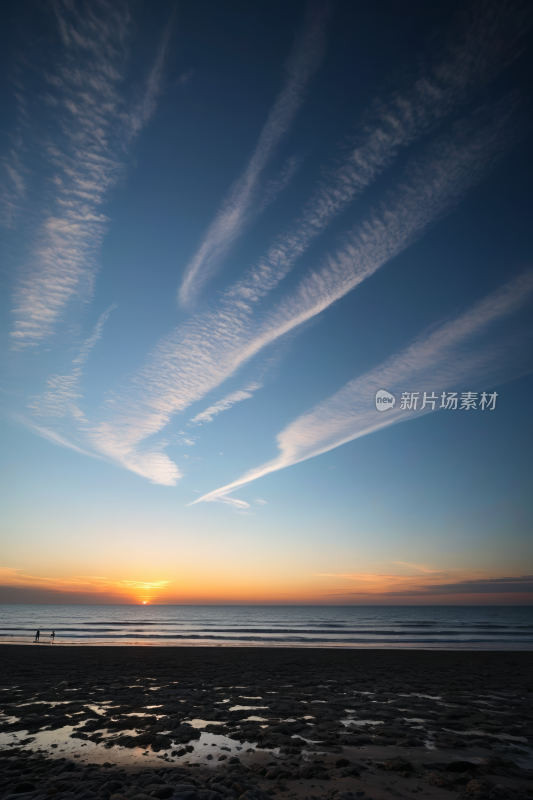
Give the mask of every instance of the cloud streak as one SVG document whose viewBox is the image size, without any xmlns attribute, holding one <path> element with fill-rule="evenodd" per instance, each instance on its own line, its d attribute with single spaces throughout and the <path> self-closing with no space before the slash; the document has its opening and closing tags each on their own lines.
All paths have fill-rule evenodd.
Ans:
<svg viewBox="0 0 533 800">
<path fill-rule="evenodd" d="M 234 297 L 248 304 L 257 302 L 283 279 L 318 236 L 392 163 L 402 148 L 406 148 L 440 124 L 453 110 L 464 103 L 508 66 L 520 54 L 521 43 L 531 24 L 531 15 L 520 3 L 508 8 L 497 2 L 483 3 L 475 2 L 459 14 L 457 25 L 461 32 L 457 40 L 447 41 L 434 56 L 429 64 L 427 58 L 409 88 L 395 89 L 375 99 L 350 146 L 345 146 L 343 155 L 335 167 L 324 170 L 321 181 L 290 229 L 277 237 L 265 256 L 232 290 Z"/>
<path fill-rule="evenodd" d="M 190 420 L 190 424 L 199 424 L 211 422 L 215 416 L 231 407 L 235 404 L 244 400 L 252 397 L 254 392 L 262 388 L 262 384 L 258 383 L 251 383 L 243 390 L 239 390 L 228 395 L 213 405 L 209 407 L 204 411 L 198 414 Z"/>
<path fill-rule="evenodd" d="M 102 313 L 95 326 L 91 335 L 84 343 L 80 349 L 78 356 L 73 360 L 72 364 L 83 364 L 87 359 L 92 349 L 96 343 L 102 336 L 104 326 L 113 310 L 117 308 L 117 304 L 113 303 Z"/>
<path fill-rule="evenodd" d="M 354 582 L 359 585 L 353 591 L 327 592 L 326 597 L 360 597 L 365 599 L 427 597 L 477 595 L 527 595 L 533 593 L 533 575 L 493 577 L 484 575 L 482 570 L 463 569 L 439 570 L 431 570 L 425 568 L 421 571 L 428 573 L 422 579 L 426 582 L 421 583 L 421 576 L 410 574 L 366 573 L 327 573 L 319 574 L 315 577 L 331 578 Z M 418 571 L 422 569 L 416 565 L 404 564 Z M 519 599 L 513 598 L 515 602 Z"/>
<path fill-rule="evenodd" d="M 109 592 L 123 596 L 129 594 L 133 591 L 146 590 L 165 590 L 172 581 L 168 580 L 153 581 L 131 580 L 115 580 L 100 576 L 75 576 L 71 578 L 50 578 L 31 575 L 22 570 L 9 567 L 0 567 L 0 586 L 5 587 L 43 589 L 59 594 L 74 592 L 83 592 L 97 595 Z"/>
<path fill-rule="evenodd" d="M 52 71 L 44 71 L 47 88 L 43 100 L 52 123 L 44 134 L 39 124 L 39 106 L 22 92 L 19 96 L 25 154 L 36 153 L 37 163 L 25 171 L 44 175 L 43 184 L 33 187 L 33 195 L 39 198 L 31 212 L 30 242 L 14 293 L 14 324 L 10 335 L 15 348 L 34 347 L 51 334 L 63 314 L 68 303 L 75 298 L 87 301 L 92 295 L 94 280 L 100 264 L 100 252 L 108 221 L 99 209 L 125 171 L 127 149 L 133 137 L 147 121 L 154 109 L 168 40 L 168 30 L 155 60 L 141 104 L 131 111 L 123 89 L 130 32 L 130 18 L 127 3 L 98 1 L 77 7 L 65 1 L 54 5 L 61 42 L 57 64 Z M 21 187 L 13 195 L 11 206 L 20 205 Z"/>
<path fill-rule="evenodd" d="M 286 81 L 269 114 L 254 151 L 243 173 L 233 186 L 208 229 L 198 250 L 186 268 L 179 292 L 179 302 L 184 305 L 192 303 L 206 282 L 217 270 L 230 248 L 254 214 L 254 206 L 261 176 L 281 139 L 287 133 L 304 98 L 306 89 L 312 77 L 319 67 L 325 50 L 325 31 L 332 4 L 329 0 L 309 0 L 303 27 L 297 37 L 286 64 Z M 287 183 L 294 173 L 295 165 L 288 161 L 275 187 L 268 186 L 268 201 L 262 205 L 263 209 Z"/>
<path fill-rule="evenodd" d="M 433 410 L 430 404 L 410 411 L 402 410 L 399 402 L 387 412 L 377 412 L 374 401 L 377 390 L 385 388 L 399 398 L 402 392 L 438 393 L 468 382 L 469 388 L 474 384 L 492 385 L 532 371 L 533 363 L 527 347 L 530 343 L 526 337 L 520 338 L 499 339 L 497 344 L 488 342 L 486 336 L 491 327 L 522 308 L 533 296 L 533 272 L 528 272 L 491 294 L 457 319 L 446 323 L 419 339 L 402 353 L 391 358 L 379 367 L 350 382 L 338 392 L 287 426 L 277 437 L 280 456 L 246 473 L 243 477 L 196 500 L 191 504 L 222 499 L 228 503 L 227 494 L 259 478 L 321 454 L 348 442 L 396 423 L 409 420 Z"/>
<path fill-rule="evenodd" d="M 77 403 L 83 396 L 80 391 L 80 382 L 83 374 L 81 367 L 87 360 L 93 347 L 102 336 L 104 326 L 113 310 L 118 306 L 113 303 L 100 317 L 93 330 L 92 334 L 82 345 L 77 356 L 71 361 L 75 368 L 65 375 L 51 375 L 46 382 L 46 389 L 43 395 L 33 398 L 28 407 L 37 416 L 47 418 L 58 418 L 70 416 L 79 422 L 86 422 L 85 417 Z"/>
<path fill-rule="evenodd" d="M 415 585 L 411 588 L 387 591 L 367 592 L 356 592 L 342 593 L 342 596 L 367 595 L 375 595 L 393 597 L 403 597 L 478 594 L 533 593 L 533 575 L 505 577 L 463 580 L 450 583 L 419 585 Z"/>
<path fill-rule="evenodd" d="M 131 136 L 137 134 L 149 121 L 156 109 L 158 96 L 161 91 L 163 72 L 168 52 L 170 38 L 174 28 L 175 18 L 175 9 L 171 15 L 162 35 L 160 44 L 153 64 L 147 79 L 143 96 L 141 101 L 130 117 L 130 126 Z"/>
<path fill-rule="evenodd" d="M 142 442 L 160 431 L 175 413 L 182 411 L 221 383 L 270 343 L 317 315 L 372 274 L 424 234 L 434 223 L 453 208 L 471 187 L 475 185 L 516 141 L 517 133 L 512 101 L 507 100 L 499 106 L 480 111 L 470 120 L 459 123 L 429 146 L 423 155 L 412 162 L 400 184 L 388 194 L 377 209 L 346 235 L 344 244 L 328 258 L 322 268 L 305 276 L 293 293 L 260 320 L 253 318 L 253 303 L 247 303 L 230 289 L 215 311 L 196 316 L 162 339 L 144 366 L 133 377 L 123 391 L 108 402 L 104 419 L 88 433 L 98 450 L 128 468 L 150 477 L 155 482 L 173 486 L 179 472 L 175 464 L 159 449 L 155 472 L 143 465 Z"/>
<path fill-rule="evenodd" d="M 14 419 L 39 436 L 46 439 L 56 445 L 64 448 L 73 450 L 83 455 L 102 460 L 107 460 L 102 456 L 80 447 L 67 439 L 54 430 L 37 425 L 21 415 L 14 415 Z"/>
</svg>

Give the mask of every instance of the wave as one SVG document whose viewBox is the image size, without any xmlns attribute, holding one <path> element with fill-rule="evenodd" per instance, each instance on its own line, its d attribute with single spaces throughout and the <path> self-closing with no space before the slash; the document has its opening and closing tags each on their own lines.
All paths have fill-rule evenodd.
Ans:
<svg viewBox="0 0 533 800">
<path fill-rule="evenodd" d="M 166 636 L 185 636 L 190 638 L 192 635 L 209 634 L 229 635 L 234 634 L 254 634 L 268 636 L 277 634 L 286 636 L 298 634 L 302 636 L 315 634 L 315 630 L 299 628 L 247 628 L 225 627 L 220 629 L 193 627 L 177 632 L 167 631 L 164 626 L 160 626 L 161 632 L 157 634 L 145 634 L 142 627 L 123 634 L 117 629 L 97 626 L 90 628 L 62 627 L 56 626 L 54 629 L 57 634 L 68 634 L 68 635 L 97 633 L 101 634 L 110 633 L 116 636 L 129 636 L 131 632 L 138 636 L 156 636 L 160 638 Z M 369 630 L 364 629 L 343 630 L 341 640 L 346 636 L 359 634 L 367 637 L 382 636 L 389 636 L 402 637 L 409 636 L 416 637 L 428 635 L 425 631 L 407 631 L 384 629 Z M 477 628 L 473 626 L 467 629 L 450 629 L 432 630 L 432 636 L 462 636 L 475 633 Z M 14 628 L 2 627 L 0 630 L 13 632 L 17 631 L 30 633 L 35 631 L 35 626 Z M 519 630 L 508 627 L 506 631 L 509 636 L 527 636 L 532 634 L 528 631 Z M 322 635 L 340 636 L 338 630 L 323 630 Z"/>
<path fill-rule="evenodd" d="M 492 628 L 497 629 L 506 629 L 511 627 L 514 629 L 524 628 L 533 631 L 533 625 L 519 624 L 512 624 L 514 625 L 478 622 L 474 624 L 462 622 L 457 622 L 457 628 L 466 627 L 471 628 L 488 629 Z M 435 626 L 441 624 L 437 621 L 425 622 L 404 622 L 398 621 L 397 624 L 403 627 L 424 627 Z"/>
<path fill-rule="evenodd" d="M 30 643 L 38 627 L 43 633 L 43 641 L 53 629 L 59 641 L 66 644 L 117 644 L 192 645 L 251 646 L 390 647 L 452 647 L 526 650 L 531 648 L 533 641 L 533 622 L 530 607 L 364 607 L 360 607 L 160 606 L 34 605 L 0 604 L 0 643 L 16 641 Z"/>
<path fill-rule="evenodd" d="M 270 621 L 265 621 L 259 628 L 238 627 L 230 624 L 224 626 L 224 630 L 230 630 L 236 632 L 258 632 L 263 631 L 270 632 L 314 632 L 318 628 L 325 632 L 329 630 L 348 633 L 373 632 L 387 634 L 396 632 L 396 630 L 385 630 L 373 629 L 363 626 L 357 629 L 349 628 L 346 624 L 305 622 L 305 631 L 295 623 L 296 627 L 290 628 L 280 627 L 281 623 L 270 622 L 271 628 L 267 627 Z M 126 620 L 89 622 L 75 621 L 78 625 L 111 631 L 123 627 L 134 627 L 141 628 L 149 626 L 156 626 L 162 629 L 177 627 L 191 627 L 191 621 L 175 620 L 145 621 L 141 620 L 133 621 Z M 450 626 L 454 631 L 469 630 L 473 631 L 478 630 L 482 631 L 491 629 L 533 632 L 533 624 L 498 624 L 478 622 L 474 623 L 463 623 L 459 622 L 455 625 Z M 405 622 L 397 621 L 398 630 L 405 628 L 410 629 L 416 627 L 421 628 L 436 627 L 443 622 Z M 220 620 L 213 621 L 195 620 L 194 629 L 199 630 L 212 630 L 220 625 Z M 3 626 L 2 630 L 15 630 L 20 628 Z M 199 625 L 211 625 L 201 629 Z M 38 624 L 36 620 L 33 625 Z"/>
</svg>

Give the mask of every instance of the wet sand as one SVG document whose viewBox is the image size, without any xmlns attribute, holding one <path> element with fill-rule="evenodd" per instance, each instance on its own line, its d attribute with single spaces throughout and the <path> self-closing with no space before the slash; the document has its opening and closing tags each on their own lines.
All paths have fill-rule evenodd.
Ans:
<svg viewBox="0 0 533 800">
<path fill-rule="evenodd" d="M 0 645 L 0 798 L 72 800 L 121 800 L 154 798 L 184 800 L 303 798 L 380 800 L 393 797 L 465 798 L 476 800 L 517 800 L 533 797 L 533 654 L 529 652 L 453 652 L 413 650 L 352 650 L 253 648 L 62 647 Z"/>
</svg>

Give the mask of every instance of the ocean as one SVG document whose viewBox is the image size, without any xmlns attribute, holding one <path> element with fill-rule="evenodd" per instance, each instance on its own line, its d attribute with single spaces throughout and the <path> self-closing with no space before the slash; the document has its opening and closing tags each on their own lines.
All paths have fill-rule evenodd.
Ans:
<svg viewBox="0 0 533 800">
<path fill-rule="evenodd" d="M 55 644 L 135 645 L 270 646 L 359 647 L 533 650 L 533 607 L 454 607 L 286 606 L 69 605 L 0 604 L 0 643 L 32 643 L 37 629 L 41 631 L 41 644 L 50 644 L 50 634 L 53 629 L 56 635 Z"/>
</svg>

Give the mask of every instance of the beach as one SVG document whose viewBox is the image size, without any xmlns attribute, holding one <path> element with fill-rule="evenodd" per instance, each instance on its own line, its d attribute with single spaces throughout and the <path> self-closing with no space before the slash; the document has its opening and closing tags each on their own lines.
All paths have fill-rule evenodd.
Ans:
<svg viewBox="0 0 533 800">
<path fill-rule="evenodd" d="M 533 653 L 510 652 L 287 648 L 56 646 L 45 643 L 32 646 L 0 645 L 1 672 L 0 763 L 0 799 L 15 795 L 21 800 L 53 797 L 57 800 L 116 800 L 151 797 L 184 800 L 219 800 L 223 797 L 267 800 L 271 796 L 375 800 L 411 796 L 516 800 L 533 796 Z"/>
</svg>

